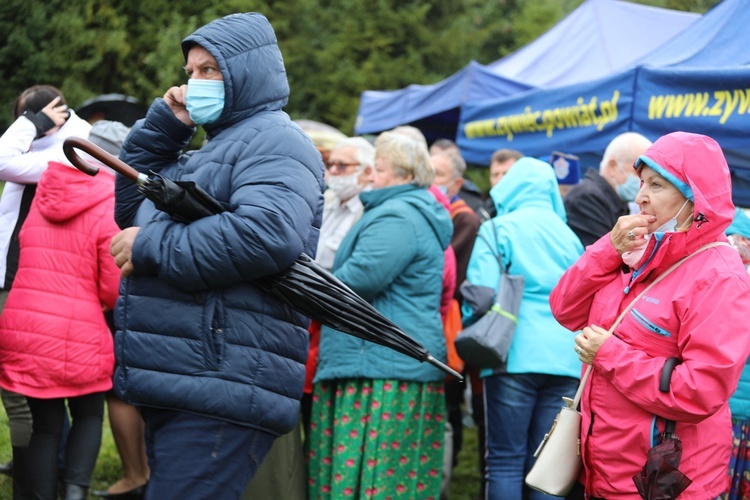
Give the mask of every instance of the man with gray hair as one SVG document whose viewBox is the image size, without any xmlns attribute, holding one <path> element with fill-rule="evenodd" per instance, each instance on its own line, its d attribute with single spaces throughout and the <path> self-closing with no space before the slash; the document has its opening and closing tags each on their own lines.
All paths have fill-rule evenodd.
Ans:
<svg viewBox="0 0 750 500">
<path fill-rule="evenodd" d="M 325 193 L 325 200 L 320 235 L 318 243 L 316 261 L 328 270 L 332 268 L 334 259 L 340 243 L 354 224 L 362 214 L 363 207 L 358 195 L 367 185 L 374 162 L 375 147 L 362 137 L 352 137 L 340 141 L 331 152 L 325 167 L 325 181 L 328 188 Z"/>
<path fill-rule="evenodd" d="M 639 188 L 640 182 L 633 167 L 635 160 L 650 147 L 651 141 L 642 135 L 634 132 L 626 132 L 615 137 L 609 144 L 600 163 L 600 169 L 589 168 L 583 180 L 571 189 L 564 200 L 568 225 L 577 235 L 585 247 L 595 242 L 610 231 L 619 217 L 629 213 L 628 203 L 634 201 Z"/>
<path fill-rule="evenodd" d="M 316 262 L 328 270 L 332 269 L 336 254 L 343 239 L 362 215 L 364 208 L 358 196 L 368 185 L 368 179 L 373 169 L 375 154 L 375 147 L 363 137 L 351 137 L 340 141 L 331 151 L 325 164 L 325 180 L 327 188 L 324 194 L 324 209 L 316 256 Z M 310 334 L 310 345 L 306 370 L 306 377 L 301 407 L 305 436 L 309 435 L 310 429 L 312 398 L 312 381 L 317 368 L 318 352 L 321 324 L 313 322 L 308 330 Z"/>
<path fill-rule="evenodd" d="M 456 312 L 460 318 L 460 307 L 462 299 L 459 287 L 466 277 L 466 271 L 480 225 L 480 219 L 471 207 L 459 195 L 465 180 L 463 177 L 466 170 L 466 164 L 460 155 L 444 150 L 437 150 L 431 154 L 431 161 L 435 174 L 434 185 L 444 193 L 449 201 L 449 210 L 453 225 L 453 233 L 450 244 L 453 249 L 456 260 L 456 284 L 450 312 Z M 444 480 L 441 498 L 445 498 L 452 474 L 452 470 L 455 466 L 463 443 L 462 404 L 465 384 L 451 377 L 445 383 L 446 408 L 450 430 L 446 432 L 446 462 L 444 466 Z M 448 334 L 447 342 L 452 343 L 454 338 Z"/>
<path fill-rule="evenodd" d="M 434 183 L 446 196 L 450 203 L 450 212 L 454 227 L 451 244 L 456 255 L 457 265 L 457 283 L 455 297 L 460 300 L 459 286 L 465 278 L 466 269 L 480 224 L 479 218 L 476 214 L 459 195 L 464 182 L 463 176 L 466 170 L 466 162 L 459 156 L 444 152 L 437 152 L 431 155 L 431 160 L 435 173 Z"/>
</svg>

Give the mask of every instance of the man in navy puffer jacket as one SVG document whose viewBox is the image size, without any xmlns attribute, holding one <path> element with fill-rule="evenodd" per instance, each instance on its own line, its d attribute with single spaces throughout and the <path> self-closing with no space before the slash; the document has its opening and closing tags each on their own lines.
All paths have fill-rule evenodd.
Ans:
<svg viewBox="0 0 750 500">
<path fill-rule="evenodd" d="M 145 119 L 135 124 L 119 157 L 142 173 L 157 172 L 173 180 L 194 181 L 225 206 L 227 211 L 187 224 L 177 223 L 139 194 L 133 184 L 119 177 L 116 186 L 116 219 L 123 231 L 112 239 L 111 251 L 124 277 L 117 306 L 115 391 L 127 402 L 140 406 L 146 423 L 151 476 L 146 498 L 238 498 L 276 437 L 291 430 L 297 420 L 304 379 L 308 340 L 306 318 L 256 286 L 253 280 L 284 270 L 304 252 L 314 257 L 322 214 L 323 167 L 320 155 L 307 136 L 281 111 L 290 94 L 284 66 L 272 27 L 264 16 L 253 13 L 231 15 L 211 22 L 182 41 L 189 84 L 173 88 L 152 104 Z M 203 125 L 209 141 L 197 151 L 182 154 L 198 124 Z"/>
</svg>

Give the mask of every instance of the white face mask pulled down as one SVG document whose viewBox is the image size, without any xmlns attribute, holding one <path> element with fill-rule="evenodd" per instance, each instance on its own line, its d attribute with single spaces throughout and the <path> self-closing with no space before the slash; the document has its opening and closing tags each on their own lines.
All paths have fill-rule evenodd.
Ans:
<svg viewBox="0 0 750 500">
<path fill-rule="evenodd" d="M 640 247 L 632 251 L 623 253 L 621 257 L 624 263 L 630 267 L 635 268 L 642 258 L 646 248 L 652 235 L 650 232 L 644 235 L 645 243 Z M 653 232 L 656 233 L 664 233 L 675 232 L 677 229 L 677 218 L 690 200 L 686 200 L 676 214 Z"/>
<path fill-rule="evenodd" d="M 326 183 L 336 196 L 342 201 L 346 201 L 359 193 L 363 187 L 359 185 L 358 180 L 360 173 L 358 172 L 350 175 L 337 175 L 339 176 L 330 175 Z"/>
</svg>

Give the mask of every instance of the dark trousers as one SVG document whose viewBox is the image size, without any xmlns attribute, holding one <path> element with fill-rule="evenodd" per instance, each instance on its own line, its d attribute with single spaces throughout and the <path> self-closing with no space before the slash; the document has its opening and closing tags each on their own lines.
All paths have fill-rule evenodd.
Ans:
<svg viewBox="0 0 750 500">
<path fill-rule="evenodd" d="M 29 476 L 35 498 L 46 499 L 56 499 L 57 487 L 60 442 L 66 418 L 66 398 L 42 399 L 27 397 L 33 420 L 33 433 L 29 444 L 27 462 Z M 87 488 L 90 483 L 101 443 L 102 427 L 104 408 L 104 393 L 95 393 L 67 399 L 72 421 L 66 446 L 63 482 Z"/>
<path fill-rule="evenodd" d="M 272 445 L 275 436 L 262 431 L 216 419 L 183 412 L 143 407 L 142 413 L 146 426 L 146 442 L 150 471 L 150 476 L 145 499 L 158 500 L 188 498 L 198 498 L 235 499 L 240 497 Z"/>
<path fill-rule="evenodd" d="M 452 466 L 456 467 L 458 456 L 462 448 L 463 442 L 463 431 L 462 410 L 461 405 L 463 401 L 463 395 L 466 384 L 452 377 L 445 382 L 445 393 L 447 417 L 448 421 L 451 425 L 452 429 Z"/>
</svg>

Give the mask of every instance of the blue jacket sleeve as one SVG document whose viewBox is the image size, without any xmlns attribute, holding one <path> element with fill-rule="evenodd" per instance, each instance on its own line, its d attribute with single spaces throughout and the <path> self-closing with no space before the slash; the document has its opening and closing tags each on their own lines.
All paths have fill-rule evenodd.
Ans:
<svg viewBox="0 0 750 500">
<path fill-rule="evenodd" d="M 166 218 L 152 221 L 141 228 L 133 248 L 133 261 L 136 273 L 155 274 L 172 285 L 188 291 L 223 288 L 279 272 L 291 265 L 305 249 L 311 237 L 317 212 L 321 203 L 322 167 L 314 149 L 300 147 L 300 139 L 293 135 L 302 133 L 289 128 L 280 127 L 267 133 L 261 133 L 250 142 L 236 141 L 221 147 L 239 148 L 234 165 L 214 165 L 218 175 L 226 176 L 229 193 L 229 209 L 219 214 L 201 219 L 185 225 Z M 203 161 L 196 152 L 195 161 Z"/>
<path fill-rule="evenodd" d="M 183 150 L 188 144 L 195 130 L 179 121 L 162 99 L 158 98 L 152 104 L 145 118 L 137 122 L 132 128 L 120 152 L 120 159 L 141 173 L 158 172 L 164 168 L 177 162 Z M 115 189 L 116 197 L 115 220 L 121 229 L 132 226 L 137 210 L 144 198 L 138 190 L 136 183 L 118 174 Z"/>
</svg>

